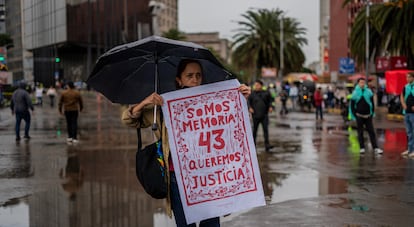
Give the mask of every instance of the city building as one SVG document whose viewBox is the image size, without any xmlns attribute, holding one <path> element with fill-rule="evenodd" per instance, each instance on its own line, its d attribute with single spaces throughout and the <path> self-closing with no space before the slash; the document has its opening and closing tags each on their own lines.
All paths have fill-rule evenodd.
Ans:
<svg viewBox="0 0 414 227">
<path fill-rule="evenodd" d="M 320 0 L 320 56 L 321 68 L 324 69 L 324 74 L 329 74 L 334 77 L 341 76 L 339 72 L 340 66 L 340 58 L 351 58 L 350 47 L 350 34 L 354 19 L 359 11 L 366 6 L 366 0 L 357 0 L 353 1 L 347 5 L 343 7 L 343 0 Z M 370 0 L 372 4 L 385 2 L 382 0 Z M 356 70 L 365 70 L 356 65 Z"/>
<path fill-rule="evenodd" d="M 5 19 L 6 28 L 5 33 L 9 35 L 13 41 L 13 46 L 9 48 L 6 48 L 7 53 L 7 57 L 6 61 L 9 72 L 11 72 L 13 81 L 8 81 L 9 84 L 15 81 L 21 80 L 25 78 L 23 66 L 24 62 L 23 57 L 25 53 L 22 47 L 22 32 L 21 9 L 21 5 L 22 1 L 4 0 L 6 16 Z"/>
<path fill-rule="evenodd" d="M 199 33 L 187 33 L 185 34 L 186 38 L 186 41 L 196 43 L 212 50 L 223 62 L 224 63 L 230 64 L 231 62 L 231 44 L 229 40 L 222 38 L 219 37 L 219 33 L 217 32 L 201 32 Z"/>
<path fill-rule="evenodd" d="M 6 23 L 7 31 L 14 41 L 14 47 L 9 50 L 11 60 L 9 68 L 13 73 L 13 81 L 24 80 L 42 83 L 46 86 L 67 80 L 78 81 L 85 81 L 92 69 L 94 63 L 98 57 L 106 51 L 117 45 L 137 40 L 153 34 L 155 30 L 166 31 L 177 26 L 177 0 L 162 0 L 163 6 L 156 16 L 157 22 L 157 27 L 153 26 L 154 16 L 150 9 L 150 0 L 137 1 L 133 0 L 44 0 L 20 1 L 6 0 Z"/>
<path fill-rule="evenodd" d="M 5 0 L 0 0 L 0 34 L 5 34 L 6 32 L 6 28 L 5 19 L 6 15 Z"/>
</svg>

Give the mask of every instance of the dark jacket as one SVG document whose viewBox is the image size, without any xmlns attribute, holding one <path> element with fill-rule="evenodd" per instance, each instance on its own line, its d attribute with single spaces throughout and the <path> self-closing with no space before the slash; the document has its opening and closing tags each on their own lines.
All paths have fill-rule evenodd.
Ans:
<svg viewBox="0 0 414 227">
<path fill-rule="evenodd" d="M 358 98 L 360 99 L 355 99 L 351 98 L 350 103 L 351 110 L 353 115 L 355 116 L 362 115 L 370 115 L 372 116 L 375 111 L 375 107 L 372 93 L 367 89 L 369 88 L 364 88 L 366 89 L 362 89 L 362 91 L 369 92 L 369 104 L 368 101 L 363 97 Z"/>
<path fill-rule="evenodd" d="M 265 117 L 268 113 L 269 109 L 272 105 L 273 99 L 271 96 L 270 92 L 266 91 L 262 90 L 264 91 L 253 91 L 249 97 L 248 100 L 249 107 L 253 108 L 254 112 L 253 115 L 252 113 L 253 118 L 261 118 Z"/>
<path fill-rule="evenodd" d="M 414 97 L 411 91 L 414 88 L 411 88 L 407 93 L 408 88 L 406 87 L 410 86 L 414 86 L 414 84 L 408 84 L 410 85 L 406 85 L 403 90 L 403 97 L 404 97 L 407 108 L 405 111 L 405 113 L 414 113 L 414 110 L 413 112 L 412 108 L 414 105 Z"/>
<path fill-rule="evenodd" d="M 14 113 L 23 112 L 29 111 L 29 109 L 34 110 L 31 99 L 28 92 L 22 88 L 17 88 L 19 89 L 15 90 L 12 96 L 11 101 L 10 107 L 11 109 Z"/>
</svg>

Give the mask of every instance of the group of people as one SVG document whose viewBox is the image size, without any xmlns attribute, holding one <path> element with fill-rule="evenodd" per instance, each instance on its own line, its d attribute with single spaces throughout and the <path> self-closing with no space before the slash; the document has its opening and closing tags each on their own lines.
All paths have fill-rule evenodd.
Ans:
<svg viewBox="0 0 414 227">
<path fill-rule="evenodd" d="M 360 78 L 354 90 L 350 102 L 350 109 L 352 117 L 356 119 L 361 154 L 366 152 L 363 133 L 367 129 L 374 152 L 378 154 L 384 153 L 378 146 L 373 125 L 373 119 L 375 112 L 375 108 L 372 91 L 367 87 L 365 79 Z M 269 114 L 274 110 L 273 103 L 274 99 L 269 91 L 263 89 L 263 81 L 255 80 L 252 92 L 250 87 L 244 84 L 240 85 L 239 92 L 246 98 L 252 118 L 253 128 L 253 139 L 256 144 L 258 126 L 262 125 L 264 136 L 264 147 L 267 152 L 273 147 L 270 143 L 268 130 L 269 120 Z M 157 140 L 161 139 L 167 174 L 167 181 L 169 188 L 167 202 L 167 213 L 174 216 L 178 227 L 187 226 L 196 227 L 195 223 L 187 224 L 179 192 L 173 164 L 171 159 L 167 131 L 158 111 L 157 122 L 159 126 L 155 132 Z M 73 82 L 69 82 L 66 89 L 60 96 L 58 107 L 59 112 L 65 115 L 68 133 L 67 142 L 77 142 L 77 120 L 79 112 L 84 108 L 80 93 L 75 88 Z M 163 99 L 158 93 L 152 93 L 142 101 L 130 107 L 122 113 L 122 120 L 124 124 L 131 127 L 140 128 L 150 127 L 153 122 L 153 107 L 163 105 Z M 401 94 L 401 102 L 405 112 L 405 121 L 408 139 L 408 149 L 402 155 L 414 158 L 414 73 L 408 73 L 407 78 L 408 83 Z M 13 93 L 11 105 L 12 113 L 16 115 L 16 140 L 20 140 L 20 126 L 21 120 L 26 121 L 24 138 L 29 139 L 30 119 L 30 110 L 35 111 L 29 94 L 22 85 Z M 197 60 L 185 59 L 180 62 L 177 68 L 176 81 L 176 89 L 182 89 L 199 86 L 203 80 L 202 66 Z M 323 96 L 319 87 L 315 93 L 316 118 L 323 119 L 322 107 Z M 199 227 L 220 227 L 220 217 L 214 217 L 200 222 Z"/>
<path fill-rule="evenodd" d="M 75 89 L 73 82 L 67 82 L 66 90 L 61 93 L 58 105 L 58 110 L 60 114 L 65 116 L 66 119 L 68 136 L 67 141 L 69 143 L 77 143 L 77 127 L 78 129 L 77 121 L 79 112 L 83 110 L 83 102 L 79 91 Z M 16 122 L 15 123 L 15 133 L 17 142 L 21 140 L 20 130 L 22 119 L 25 123 L 24 132 L 24 139 L 28 140 L 31 138 L 29 134 L 31 122 L 31 115 L 30 111 L 34 112 L 34 108 L 30 94 L 26 89 L 26 83 L 21 82 L 16 90 L 13 92 L 10 105 L 12 115 L 15 115 Z M 57 95 L 57 91 L 54 87 L 48 88 L 47 94 L 50 98 L 50 103 L 51 107 L 54 107 L 54 100 Z M 42 105 L 43 87 L 38 87 L 35 92 L 36 94 L 37 104 Z"/>
</svg>

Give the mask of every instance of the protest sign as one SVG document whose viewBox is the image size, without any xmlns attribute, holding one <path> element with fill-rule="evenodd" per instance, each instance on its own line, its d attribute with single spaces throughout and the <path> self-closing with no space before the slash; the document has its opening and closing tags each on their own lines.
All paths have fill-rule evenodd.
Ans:
<svg viewBox="0 0 414 227">
<path fill-rule="evenodd" d="M 239 83 L 236 79 L 174 91 L 163 94 L 164 104 L 162 108 L 165 122 L 168 132 L 172 159 L 182 202 L 187 223 L 191 223 L 210 218 L 224 215 L 258 206 L 265 205 L 263 190 L 250 123 L 246 98 L 238 91 Z"/>
</svg>

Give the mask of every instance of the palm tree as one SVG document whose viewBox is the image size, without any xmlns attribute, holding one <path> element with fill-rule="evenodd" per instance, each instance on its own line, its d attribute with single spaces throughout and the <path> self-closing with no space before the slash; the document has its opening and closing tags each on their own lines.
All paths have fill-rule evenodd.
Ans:
<svg viewBox="0 0 414 227">
<path fill-rule="evenodd" d="M 235 40 L 233 44 L 234 50 L 232 60 L 239 68 L 250 69 L 256 69 L 256 74 L 262 66 L 280 68 L 281 59 L 280 58 L 280 44 L 281 40 L 280 25 L 280 19 L 283 23 L 284 46 L 283 53 L 285 65 L 284 66 L 284 72 L 296 71 L 301 69 L 305 59 L 301 46 L 307 43 L 307 39 L 302 36 L 306 33 L 306 29 L 299 27 L 299 22 L 295 19 L 287 17 L 283 17 L 283 11 L 279 9 L 272 10 L 260 9 L 256 11 L 250 10 L 241 16 L 246 20 L 237 22 L 240 27 L 234 37 Z"/>
<path fill-rule="evenodd" d="M 408 68 L 414 68 L 414 0 L 395 0 L 382 4 L 376 4 L 370 7 L 370 15 L 369 19 L 370 27 L 369 36 L 370 49 L 369 51 L 371 60 L 377 56 L 382 56 L 387 52 L 393 55 L 397 55 L 406 56 L 408 61 Z M 359 64 L 362 64 L 365 54 L 365 27 L 366 11 L 361 9 L 356 18 L 352 27 L 350 40 L 351 54 Z M 343 3 L 346 4 L 347 0 Z"/>
</svg>

